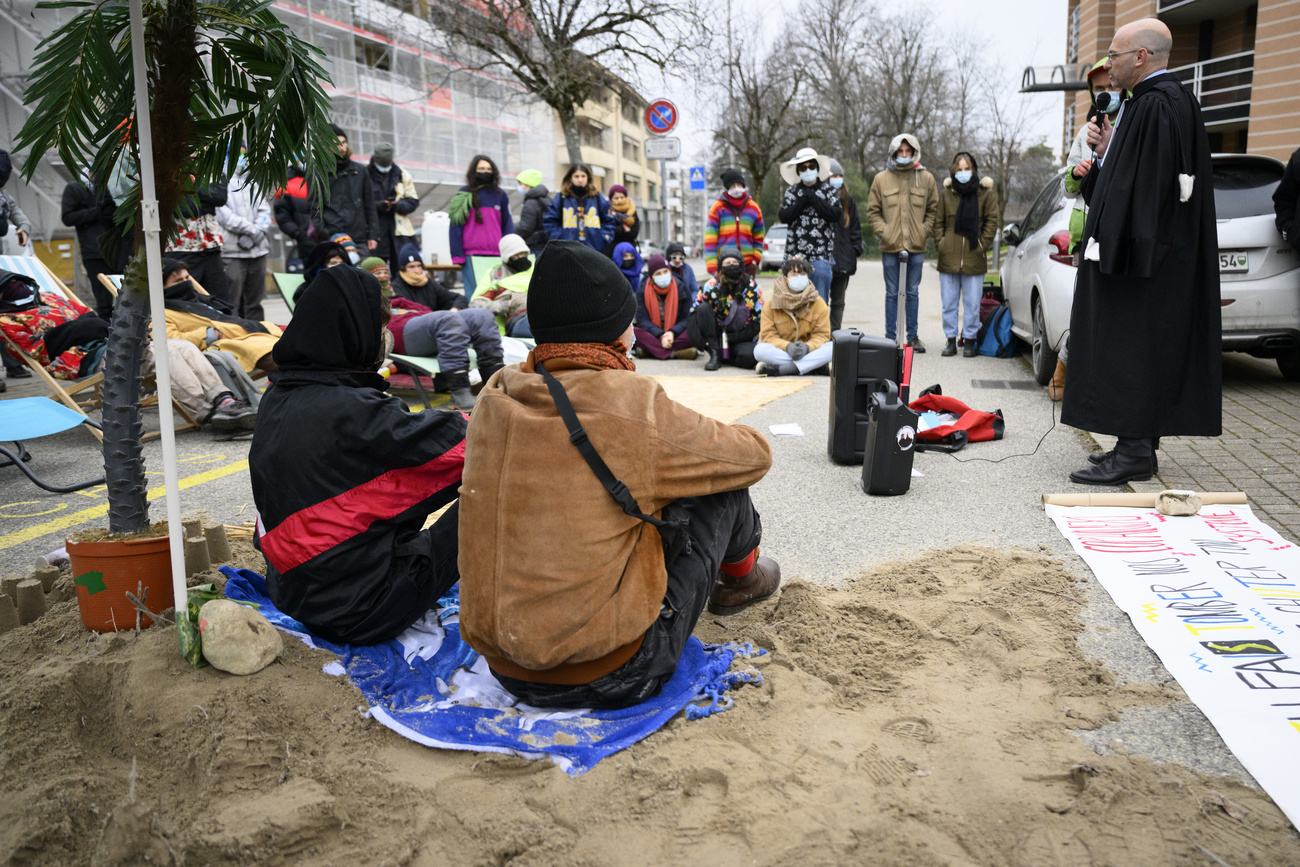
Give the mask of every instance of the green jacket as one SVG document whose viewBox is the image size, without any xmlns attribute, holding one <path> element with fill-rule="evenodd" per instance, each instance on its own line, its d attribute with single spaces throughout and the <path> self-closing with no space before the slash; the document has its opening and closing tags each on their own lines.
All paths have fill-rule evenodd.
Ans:
<svg viewBox="0 0 1300 867">
<path fill-rule="evenodd" d="M 984 275 L 987 270 L 987 259 L 986 254 L 996 235 L 999 223 L 998 201 L 993 181 L 989 176 L 981 177 L 977 196 L 979 215 L 979 236 L 977 246 L 973 249 L 967 239 L 953 231 L 960 196 L 952 188 L 951 178 L 945 179 L 938 197 L 938 212 L 934 236 L 938 253 L 938 269 L 940 273 L 959 273 L 969 275 Z"/>
</svg>

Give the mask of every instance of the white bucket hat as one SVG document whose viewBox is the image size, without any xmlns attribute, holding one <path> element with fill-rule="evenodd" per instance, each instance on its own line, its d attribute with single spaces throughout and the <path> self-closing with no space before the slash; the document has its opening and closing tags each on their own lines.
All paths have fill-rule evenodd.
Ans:
<svg viewBox="0 0 1300 867">
<path fill-rule="evenodd" d="M 827 155 L 819 154 L 812 148 L 805 147 L 799 150 L 792 159 L 783 163 L 780 168 L 781 177 L 789 185 L 794 185 L 800 182 L 795 166 L 810 160 L 816 160 L 818 167 L 818 176 L 820 181 L 826 181 L 830 176 L 830 168 L 831 158 Z"/>
</svg>

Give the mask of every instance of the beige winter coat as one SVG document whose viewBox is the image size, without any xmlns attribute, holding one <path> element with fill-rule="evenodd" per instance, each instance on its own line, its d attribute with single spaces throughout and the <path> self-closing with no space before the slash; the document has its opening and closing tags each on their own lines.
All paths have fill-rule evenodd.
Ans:
<svg viewBox="0 0 1300 867">
<path fill-rule="evenodd" d="M 890 147 L 891 167 L 894 154 L 905 140 L 912 148 L 917 156 L 914 168 L 904 169 L 890 168 L 877 174 L 873 180 L 868 197 L 866 219 L 879 242 L 881 253 L 895 253 L 905 250 L 916 253 L 924 253 L 928 239 L 934 231 L 938 212 L 938 192 L 934 176 L 922 167 L 920 146 L 916 138 L 905 133 L 894 138 Z"/>
</svg>

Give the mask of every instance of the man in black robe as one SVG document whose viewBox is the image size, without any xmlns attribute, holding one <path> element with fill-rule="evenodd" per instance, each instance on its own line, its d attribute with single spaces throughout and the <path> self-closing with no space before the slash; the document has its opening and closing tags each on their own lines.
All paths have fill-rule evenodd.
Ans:
<svg viewBox="0 0 1300 867">
<path fill-rule="evenodd" d="M 1069 373 L 1061 420 L 1074 427 L 1118 437 L 1116 448 L 1090 467 L 1070 474 L 1073 482 L 1096 485 L 1118 485 L 1151 478 L 1160 436 L 1218 436 L 1221 432 L 1221 318 L 1215 211 L 1209 143 L 1195 96 L 1165 69 L 1173 42 L 1168 28 L 1156 19 L 1144 19 L 1117 30 L 1106 63 L 1115 84 L 1133 95 L 1123 104 L 1114 128 L 1105 118 L 1101 128 L 1090 122 L 1088 141 L 1099 157 L 1081 186 L 1089 207 L 1071 319 Z"/>
</svg>

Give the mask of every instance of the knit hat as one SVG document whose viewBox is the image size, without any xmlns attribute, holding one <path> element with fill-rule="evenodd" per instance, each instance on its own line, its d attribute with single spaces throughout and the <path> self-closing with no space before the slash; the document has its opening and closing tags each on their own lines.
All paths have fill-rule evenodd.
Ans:
<svg viewBox="0 0 1300 867">
<path fill-rule="evenodd" d="M 834 158 L 830 158 L 830 175 L 833 176 L 838 175 L 843 177 L 844 173 L 841 165 Z"/>
<path fill-rule="evenodd" d="M 744 187 L 745 183 L 744 178 L 741 172 L 734 168 L 727 168 L 721 174 L 721 180 L 724 190 L 729 189 L 733 186 L 739 185 Z"/>
<path fill-rule="evenodd" d="M 627 194 L 627 188 L 621 185 L 612 185 L 608 191 L 608 196 L 611 197 L 616 193 L 622 193 L 625 197 Z"/>
<path fill-rule="evenodd" d="M 521 253 L 528 253 L 529 249 L 525 241 L 517 234 L 511 233 L 501 237 L 498 244 L 500 257 L 503 261 L 511 258 Z"/>
<path fill-rule="evenodd" d="M 404 270 L 406 266 L 412 262 L 423 262 L 419 249 L 413 244 L 407 244 L 403 245 L 398 255 L 397 264 L 399 270 Z"/>
<path fill-rule="evenodd" d="M 164 281 L 175 272 L 182 269 L 187 269 L 186 263 L 178 259 L 171 257 L 165 257 L 162 261 L 162 277 Z"/>
<path fill-rule="evenodd" d="M 336 233 L 329 238 L 329 242 L 337 243 L 345 247 L 351 246 L 355 248 L 356 245 L 352 238 L 346 233 Z"/>
<path fill-rule="evenodd" d="M 347 139 L 347 136 L 344 130 L 338 125 L 330 122 L 330 127 L 333 132 L 336 136 L 341 136 Z"/>
<path fill-rule="evenodd" d="M 535 169 L 529 169 L 519 173 L 516 177 L 517 182 L 525 186 L 532 187 L 536 186 L 542 182 L 542 175 L 540 171 Z"/>
<path fill-rule="evenodd" d="M 357 267 L 373 273 L 379 267 L 388 268 L 388 263 L 380 257 L 370 256 L 360 261 Z"/>
<path fill-rule="evenodd" d="M 736 259 L 743 267 L 746 262 L 738 247 L 731 245 L 727 246 L 720 246 L 717 251 L 717 263 L 720 268 L 725 259 L 730 258 Z"/>
<path fill-rule="evenodd" d="M 636 301 L 628 280 L 610 258 L 577 241 L 552 240 L 545 248 L 534 267 L 528 290 L 528 311 L 531 330 L 536 343 L 610 343 L 620 337 L 632 322 L 636 311 Z"/>
<path fill-rule="evenodd" d="M 679 242 L 674 241 L 669 243 L 666 248 L 665 253 L 666 256 L 670 257 L 675 254 L 679 254 L 685 257 L 685 247 Z"/>
<path fill-rule="evenodd" d="M 647 273 L 653 275 L 656 271 L 670 267 L 665 257 L 658 254 L 652 254 L 647 261 Z"/>
<path fill-rule="evenodd" d="M 378 165 L 388 165 L 392 163 L 394 154 L 394 145 L 387 142 L 381 142 L 375 146 L 372 156 Z"/>
</svg>

